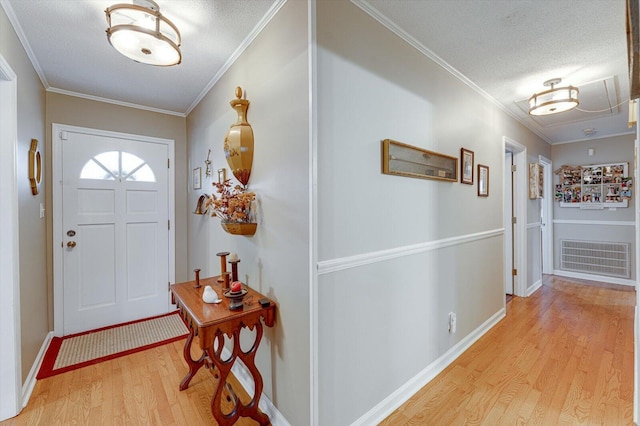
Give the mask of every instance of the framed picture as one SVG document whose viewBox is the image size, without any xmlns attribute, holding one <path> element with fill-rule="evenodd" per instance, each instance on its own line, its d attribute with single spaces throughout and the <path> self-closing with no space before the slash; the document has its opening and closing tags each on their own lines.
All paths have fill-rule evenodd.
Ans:
<svg viewBox="0 0 640 426">
<path fill-rule="evenodd" d="M 474 152 L 464 148 L 461 148 L 461 168 L 460 172 L 461 178 L 461 183 L 473 185 L 474 181 Z"/>
<path fill-rule="evenodd" d="M 226 168 L 222 168 L 217 170 L 218 178 L 218 183 L 221 184 L 225 182 L 227 180 L 226 175 Z"/>
<path fill-rule="evenodd" d="M 543 197 L 543 186 L 544 166 L 538 163 L 529 163 L 529 199 L 535 199 Z"/>
<path fill-rule="evenodd" d="M 430 179 L 453 182 L 457 182 L 458 161 L 457 157 L 450 156 L 431 151 L 388 139 L 382 140 L 382 172 L 385 174 L 426 179 Z"/>
<path fill-rule="evenodd" d="M 489 167 L 485 165 L 478 164 L 478 196 L 483 197 L 489 197 Z"/>
<path fill-rule="evenodd" d="M 192 182 L 192 186 L 194 190 L 200 190 L 202 186 L 201 175 L 201 171 L 202 173 L 201 167 L 196 167 L 198 168 L 193 169 Z"/>
</svg>

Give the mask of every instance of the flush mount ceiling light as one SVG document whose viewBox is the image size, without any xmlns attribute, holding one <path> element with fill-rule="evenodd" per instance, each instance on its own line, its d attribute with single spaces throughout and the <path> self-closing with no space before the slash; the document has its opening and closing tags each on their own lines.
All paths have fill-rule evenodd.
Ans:
<svg viewBox="0 0 640 426">
<path fill-rule="evenodd" d="M 551 89 L 535 94 L 529 98 L 529 114 L 537 116 L 553 114 L 571 110 L 579 105 L 578 97 L 578 88 L 571 86 L 558 88 L 554 87 L 561 82 L 561 79 L 555 78 L 544 82 L 544 86 L 551 87 Z"/>
<path fill-rule="evenodd" d="M 105 10 L 108 27 L 106 31 L 109 42 L 117 51 L 129 58 L 141 63 L 160 66 L 169 66 L 179 64 L 182 57 L 180 49 L 181 39 L 180 32 L 174 24 L 160 13 L 159 7 L 153 0 L 133 0 L 132 4 L 115 4 Z"/>
</svg>

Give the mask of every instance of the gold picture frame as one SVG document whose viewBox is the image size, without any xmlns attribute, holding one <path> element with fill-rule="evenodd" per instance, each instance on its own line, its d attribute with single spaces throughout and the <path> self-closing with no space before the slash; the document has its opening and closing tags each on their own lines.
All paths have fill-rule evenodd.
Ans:
<svg viewBox="0 0 640 426">
<path fill-rule="evenodd" d="M 32 195 L 37 195 L 39 192 L 39 186 L 41 182 L 42 176 L 42 160 L 40 152 L 38 148 L 38 140 L 32 138 L 28 158 L 28 173 L 31 189 Z"/>
<path fill-rule="evenodd" d="M 452 182 L 457 182 L 458 178 L 457 174 L 458 166 L 456 157 L 446 155 L 413 146 L 389 139 L 382 140 L 382 173 L 387 174 L 408 177 L 438 180 Z"/>
</svg>

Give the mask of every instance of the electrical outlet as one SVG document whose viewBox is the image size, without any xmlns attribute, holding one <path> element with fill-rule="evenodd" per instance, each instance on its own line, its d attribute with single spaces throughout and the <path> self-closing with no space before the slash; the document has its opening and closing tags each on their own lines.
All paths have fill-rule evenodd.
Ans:
<svg viewBox="0 0 640 426">
<path fill-rule="evenodd" d="M 450 312 L 449 315 L 449 332 L 451 333 L 455 333 L 456 331 L 456 321 L 457 323 L 456 313 L 454 312 Z"/>
</svg>

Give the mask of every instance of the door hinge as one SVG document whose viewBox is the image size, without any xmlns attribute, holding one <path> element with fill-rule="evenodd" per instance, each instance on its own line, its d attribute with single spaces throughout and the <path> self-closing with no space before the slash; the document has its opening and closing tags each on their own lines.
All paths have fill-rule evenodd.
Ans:
<svg viewBox="0 0 640 426">
<path fill-rule="evenodd" d="M 517 217 L 512 217 L 512 224 L 517 224 Z"/>
<path fill-rule="evenodd" d="M 515 276 L 517 276 L 517 270 L 515 267 L 512 271 L 512 275 Z"/>
<path fill-rule="evenodd" d="M 512 165 L 511 167 L 511 171 L 514 172 L 516 172 L 516 165 Z"/>
<path fill-rule="evenodd" d="M 168 220 L 168 230 L 172 229 L 170 227 L 170 220 Z"/>
<path fill-rule="evenodd" d="M 170 160 L 168 157 L 167 162 L 167 167 L 170 168 Z"/>
<path fill-rule="evenodd" d="M 168 290 L 170 290 L 170 286 L 171 284 L 169 281 L 168 283 Z"/>
</svg>

